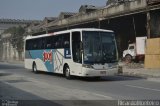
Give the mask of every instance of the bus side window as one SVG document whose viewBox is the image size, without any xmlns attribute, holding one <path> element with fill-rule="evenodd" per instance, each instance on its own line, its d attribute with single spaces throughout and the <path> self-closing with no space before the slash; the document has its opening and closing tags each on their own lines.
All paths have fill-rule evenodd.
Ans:
<svg viewBox="0 0 160 106">
<path fill-rule="evenodd" d="M 41 49 L 45 49 L 46 41 L 46 39 L 44 38 L 42 38 L 41 45 L 42 43 L 41 48 Z"/>
<path fill-rule="evenodd" d="M 29 50 L 32 50 L 33 48 L 33 41 L 31 39 L 29 42 Z"/>
<path fill-rule="evenodd" d="M 58 37 L 58 45 L 59 43 L 58 48 L 62 48 L 63 47 L 62 43 L 63 45 L 63 37 L 64 36 L 60 35 Z"/>
<path fill-rule="evenodd" d="M 46 39 L 46 43 L 45 48 L 47 49 L 51 49 L 52 47 L 52 37 L 47 37 Z"/>
<path fill-rule="evenodd" d="M 38 46 L 37 49 L 41 49 L 42 43 L 41 44 L 42 40 L 40 37 L 38 40 L 37 38 L 37 42 Z"/>
<path fill-rule="evenodd" d="M 34 50 L 38 49 L 38 39 L 35 39 L 32 41 L 33 45 L 33 49 L 36 49 Z"/>
<path fill-rule="evenodd" d="M 70 33 L 67 33 L 63 35 L 63 48 L 70 48 Z"/>
<path fill-rule="evenodd" d="M 55 36 L 54 41 L 55 39 L 54 45 L 55 49 L 58 49 L 59 47 L 59 36 Z"/>
</svg>

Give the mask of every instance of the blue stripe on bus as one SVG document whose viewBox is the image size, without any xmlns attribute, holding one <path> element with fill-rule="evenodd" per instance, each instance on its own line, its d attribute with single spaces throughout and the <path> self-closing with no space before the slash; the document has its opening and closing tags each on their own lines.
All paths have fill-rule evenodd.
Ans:
<svg viewBox="0 0 160 106">
<path fill-rule="evenodd" d="M 30 52 L 32 59 L 41 59 L 44 63 L 48 71 L 49 72 L 53 72 L 54 70 L 54 63 L 53 62 L 54 58 L 53 53 L 54 55 L 54 50 L 52 49 L 47 49 L 45 50 L 31 50 Z M 52 50 L 52 60 L 44 60 L 44 53 L 47 53 L 51 52 Z"/>
</svg>

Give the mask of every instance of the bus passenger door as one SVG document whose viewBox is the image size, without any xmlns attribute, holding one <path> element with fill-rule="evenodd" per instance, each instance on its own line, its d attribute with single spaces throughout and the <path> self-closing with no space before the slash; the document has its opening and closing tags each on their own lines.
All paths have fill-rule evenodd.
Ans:
<svg viewBox="0 0 160 106">
<path fill-rule="evenodd" d="M 73 65 L 72 63 L 70 69 L 71 71 L 71 75 L 74 75 L 81 76 L 82 72 L 82 54 L 80 49 L 81 37 L 81 33 L 77 31 L 78 32 L 72 32 L 72 57 L 73 61 L 72 59 L 73 63 Z"/>
</svg>

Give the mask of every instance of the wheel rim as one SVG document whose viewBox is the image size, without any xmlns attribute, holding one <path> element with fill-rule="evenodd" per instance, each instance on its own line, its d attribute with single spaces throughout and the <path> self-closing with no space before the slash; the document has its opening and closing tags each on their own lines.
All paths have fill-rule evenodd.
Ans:
<svg viewBox="0 0 160 106">
<path fill-rule="evenodd" d="M 126 58 L 126 62 L 129 63 L 131 62 L 131 56 L 127 55 Z"/>
<path fill-rule="evenodd" d="M 70 76 L 70 72 L 69 68 L 66 68 L 66 72 L 65 70 L 66 74 L 65 72 L 66 77 L 69 77 Z"/>
<path fill-rule="evenodd" d="M 33 71 L 36 72 L 37 70 L 37 68 L 35 64 L 34 63 Z"/>
</svg>

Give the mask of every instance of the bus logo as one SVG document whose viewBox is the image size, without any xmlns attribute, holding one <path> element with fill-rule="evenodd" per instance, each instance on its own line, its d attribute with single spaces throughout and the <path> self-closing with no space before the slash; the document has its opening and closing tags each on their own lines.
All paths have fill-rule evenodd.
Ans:
<svg viewBox="0 0 160 106">
<path fill-rule="evenodd" d="M 44 51 L 43 54 L 43 60 L 44 62 L 49 61 L 50 61 L 51 64 L 52 62 L 52 50 L 50 51 Z"/>
<path fill-rule="evenodd" d="M 67 59 L 71 59 L 71 54 L 70 49 L 64 49 L 64 57 Z"/>
</svg>

